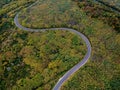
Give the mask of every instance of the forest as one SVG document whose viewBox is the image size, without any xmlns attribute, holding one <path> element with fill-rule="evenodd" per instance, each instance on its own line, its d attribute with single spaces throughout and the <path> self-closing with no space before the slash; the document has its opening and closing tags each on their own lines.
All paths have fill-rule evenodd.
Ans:
<svg viewBox="0 0 120 90">
<path fill-rule="evenodd" d="M 3 6 L 11 2 L 11 1 L 15 1 L 13 0 L 1 0 L 0 3 L 0 8 L 2 8 L 2 6 Z"/>
<path fill-rule="evenodd" d="M 14 22 L 14 18 L 17 13 L 20 12 L 19 19 L 20 24 L 26 27 L 35 29 L 42 28 L 52 28 L 63 27 L 72 28 L 82 33 L 87 36 L 91 43 L 92 47 L 92 53 L 89 61 L 74 74 L 62 85 L 61 90 L 120 90 L 120 12 L 116 11 L 109 7 L 98 2 L 94 2 L 94 0 L 39 0 L 39 3 L 29 8 L 26 8 L 37 0 L 0 0 L 0 90 L 52 90 L 52 89 L 60 78 L 71 68 L 79 62 L 80 62 L 86 53 L 86 46 L 83 40 L 79 36 L 74 33 L 67 31 L 61 31 L 59 30 L 55 31 L 35 32 L 24 31 L 15 26 Z M 109 2 L 112 7 L 116 5 L 116 8 L 120 9 L 120 7 L 115 4 L 120 2 L 118 0 L 113 0 L 113 2 Z M 108 0 L 105 1 L 108 2 Z"/>
</svg>

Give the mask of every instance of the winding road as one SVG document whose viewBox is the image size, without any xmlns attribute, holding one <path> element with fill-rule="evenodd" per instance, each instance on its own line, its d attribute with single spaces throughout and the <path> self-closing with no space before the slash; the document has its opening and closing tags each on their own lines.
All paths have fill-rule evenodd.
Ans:
<svg viewBox="0 0 120 90">
<path fill-rule="evenodd" d="M 18 17 L 20 13 L 21 12 L 18 12 L 14 19 L 14 22 L 17 27 L 23 30 L 31 32 L 41 32 L 42 31 L 43 32 L 49 30 L 63 30 L 70 31 L 78 35 L 83 39 L 86 44 L 87 48 L 87 52 L 82 60 L 68 71 L 60 78 L 54 87 L 53 90 L 60 90 L 61 87 L 64 82 L 73 74 L 81 67 L 85 64 L 86 64 L 86 63 L 89 59 L 91 55 L 91 45 L 87 37 L 83 34 L 74 29 L 68 28 L 56 28 L 42 29 L 33 29 L 22 26 L 19 22 Z M 29 8 L 36 4 L 36 1 L 35 3 L 28 7 Z"/>
</svg>

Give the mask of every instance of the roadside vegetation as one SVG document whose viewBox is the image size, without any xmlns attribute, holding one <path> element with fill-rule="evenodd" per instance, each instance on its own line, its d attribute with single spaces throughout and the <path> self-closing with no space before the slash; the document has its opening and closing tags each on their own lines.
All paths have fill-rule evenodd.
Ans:
<svg viewBox="0 0 120 90">
<path fill-rule="evenodd" d="M 19 21 L 23 26 L 31 28 L 46 28 L 63 27 L 67 27 L 65 26 L 69 27 L 74 26 L 74 28 L 77 28 L 78 27 L 78 23 L 80 23 L 81 19 L 81 17 L 78 17 L 82 15 L 81 13 L 82 13 L 76 5 L 75 3 L 70 0 L 60 0 L 56 2 L 55 0 L 40 0 L 42 1 L 38 3 L 32 7 L 28 9 L 24 9 L 23 12 L 22 10 L 19 16 Z M 54 4 L 55 3 L 57 4 Z"/>
<path fill-rule="evenodd" d="M 120 59 L 119 61 L 120 55 L 120 48 L 117 46 L 120 46 L 120 33 L 119 35 L 120 29 L 120 16 L 119 12 L 116 12 L 109 8 L 105 6 L 94 2 L 90 0 L 86 0 L 78 1 L 76 0 L 78 4 L 78 5 L 87 15 L 89 17 L 93 20 L 97 19 L 100 20 L 96 22 L 102 22 L 100 21 L 102 21 L 104 25 L 109 25 L 110 28 L 111 26 L 111 30 L 109 32 L 102 24 L 101 30 L 99 27 L 97 27 L 97 30 L 101 31 L 99 34 L 101 38 L 100 40 L 97 40 L 98 36 L 93 37 L 94 44 L 92 50 L 96 50 L 92 52 L 97 52 L 93 54 L 92 53 L 91 61 L 88 63 L 83 67 L 74 75 L 72 77 L 69 81 L 65 83 L 61 89 L 62 90 L 102 90 L 119 90 L 120 88 L 120 70 L 119 72 L 120 66 Z M 111 3 L 111 5 L 116 5 L 116 1 L 115 3 L 114 0 Z M 106 31 L 106 35 L 102 36 Z M 101 26 L 100 23 L 97 24 L 99 24 L 98 26 Z M 101 48 L 98 49 L 99 45 Z M 96 33 L 95 33 L 95 34 L 99 35 Z M 104 50 L 101 49 L 105 48 L 104 49 Z M 115 32 L 116 31 L 118 32 Z"/>
<path fill-rule="evenodd" d="M 16 13 L 24 8 L 25 8 L 20 14 L 19 19 L 20 22 L 23 26 L 31 28 L 43 28 L 62 27 L 66 27 L 73 28 L 85 34 L 89 39 L 92 45 L 92 54 L 90 59 L 86 65 L 84 66 L 69 79 L 63 86 L 60 90 L 98 90 L 119 90 L 120 88 L 120 43 L 119 24 L 120 26 L 119 19 L 119 14 L 117 14 L 110 9 L 106 7 L 89 1 L 83 0 L 78 2 L 77 0 L 46 0 L 40 0 L 40 2 L 34 6 L 28 9 L 26 7 L 32 3 L 36 0 L 21 0 L 19 1 L 12 1 L 7 5 L 0 9 L 0 89 L 5 90 L 9 89 L 16 90 L 51 90 L 62 75 L 73 66 L 81 60 L 84 56 L 86 52 L 86 47 L 83 41 L 78 36 L 73 33 L 66 31 L 52 31 L 33 33 L 35 32 L 28 32 L 20 30 L 15 26 L 13 20 Z M 102 8 L 105 7 L 105 10 Z"/>
<path fill-rule="evenodd" d="M 84 56 L 86 52 L 86 47 L 80 37 L 73 33 L 71 33 L 67 31 L 48 31 L 40 33 L 32 33 L 17 31 L 15 31 L 11 36 L 10 38 L 4 41 L 1 45 L 0 59 L 1 61 L 1 71 L 0 69 L 1 75 L 1 88 L 3 89 L 8 88 L 6 89 L 11 88 L 16 90 L 18 89 L 22 90 L 29 89 L 39 88 L 39 87 L 43 89 L 52 89 L 52 87 L 55 83 L 55 81 L 59 79 L 64 73 L 80 61 Z"/>
</svg>

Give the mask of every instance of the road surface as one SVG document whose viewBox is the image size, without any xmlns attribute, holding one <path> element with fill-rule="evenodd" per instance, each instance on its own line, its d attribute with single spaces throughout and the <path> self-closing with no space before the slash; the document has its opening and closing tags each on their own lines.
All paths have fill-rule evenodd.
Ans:
<svg viewBox="0 0 120 90">
<path fill-rule="evenodd" d="M 42 31 L 53 30 L 63 30 L 70 31 L 77 34 L 78 35 L 83 39 L 86 44 L 87 50 L 87 52 L 82 60 L 68 71 L 60 78 L 54 87 L 53 90 L 60 90 L 61 87 L 64 82 L 73 74 L 81 67 L 85 64 L 86 64 L 86 63 L 90 57 L 91 55 L 91 45 L 87 37 L 83 34 L 74 29 L 68 28 L 56 28 L 42 29 L 33 29 L 22 26 L 19 22 L 18 17 L 20 12 L 18 12 L 14 19 L 14 22 L 17 27 L 21 29 L 26 31 L 37 32 L 42 32 L 40 31 L 44 32 Z M 34 4 L 35 6 L 36 1 L 35 3 L 28 7 L 29 8 L 33 6 Z"/>
</svg>

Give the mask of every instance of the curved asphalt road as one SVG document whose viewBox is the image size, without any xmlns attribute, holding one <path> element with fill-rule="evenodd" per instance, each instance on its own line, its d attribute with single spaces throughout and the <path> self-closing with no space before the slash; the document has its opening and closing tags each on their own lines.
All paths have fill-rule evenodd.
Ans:
<svg viewBox="0 0 120 90">
<path fill-rule="evenodd" d="M 19 28 L 26 31 L 37 32 L 51 30 L 64 30 L 73 32 L 80 36 L 84 41 L 86 44 L 87 48 L 87 52 L 83 59 L 80 61 L 82 62 L 80 62 L 73 67 L 62 76 L 56 84 L 53 89 L 54 90 L 60 90 L 60 88 L 65 81 L 73 74 L 81 67 L 87 62 L 90 57 L 91 53 L 91 45 L 87 37 L 81 33 L 73 29 L 69 28 L 56 28 L 42 29 L 33 29 L 22 26 L 19 22 L 18 17 L 20 12 L 15 16 L 14 21 L 15 25 Z M 29 8 L 36 4 L 38 1 L 36 2 L 30 6 L 27 8 Z"/>
</svg>

